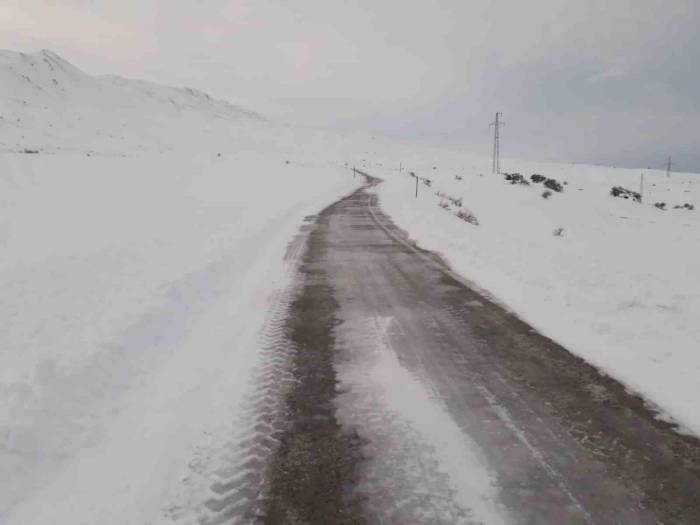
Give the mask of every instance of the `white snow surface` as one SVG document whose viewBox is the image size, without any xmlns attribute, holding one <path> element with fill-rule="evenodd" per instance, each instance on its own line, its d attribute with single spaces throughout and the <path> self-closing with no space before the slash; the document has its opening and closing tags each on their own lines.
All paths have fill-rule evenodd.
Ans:
<svg viewBox="0 0 700 525">
<path fill-rule="evenodd" d="M 149 523 L 141 513 L 161 500 L 156 492 L 166 488 L 175 467 L 189 458 L 185 448 L 214 421 L 231 418 L 255 360 L 256 336 L 267 311 L 267 298 L 282 285 L 284 249 L 305 217 L 356 186 L 342 169 L 286 166 L 282 159 L 246 153 L 224 161 L 213 155 L 148 155 L 124 158 L 2 154 L 2 259 L 0 269 L 0 414 L 0 515 L 10 523 L 111 523 Z M 42 488 L 55 472 L 59 479 L 54 487 Z M 26 503 L 13 514 L 10 509 L 20 503 Z"/>
<path fill-rule="evenodd" d="M 196 93 L 131 81 L 89 77 L 48 52 L 31 55 L 0 53 L 0 144 L 0 282 L 0 486 L 0 524 L 32 524 L 161 523 L 169 521 L 165 506 L 178 504 L 179 484 L 191 471 L 190 461 L 218 427 L 235 420 L 258 360 L 258 337 L 275 292 L 289 284 L 284 259 L 286 248 L 305 218 L 360 185 L 346 169 L 298 152 L 289 130 L 273 128 L 255 115 Z M 58 78 L 58 86 L 47 78 L 48 70 Z M 40 150 L 37 154 L 20 153 L 25 149 Z"/>
<path fill-rule="evenodd" d="M 110 76 L 89 76 L 50 51 L 28 54 L 0 50 L 0 148 L 7 150 L 39 149 L 44 152 L 69 151 L 96 151 L 116 153 L 133 152 L 144 150 L 168 151 L 187 144 L 197 133 L 206 135 L 208 130 L 243 121 L 262 121 L 255 113 L 232 105 L 227 102 L 210 98 L 207 94 L 188 88 L 181 89 L 162 86 L 147 82 Z"/>
<path fill-rule="evenodd" d="M 496 476 L 489 468 L 478 446 L 460 428 L 434 393 L 402 365 L 391 345 L 389 336 L 394 326 L 394 318 L 377 316 L 375 312 L 340 305 L 342 323 L 337 330 L 341 347 L 348 348 L 338 370 L 341 395 L 337 398 L 338 416 L 343 425 L 354 430 L 364 440 L 363 455 L 365 459 L 359 467 L 358 492 L 368 498 L 370 520 L 379 523 L 438 523 L 471 524 L 476 523 L 499 524 L 512 522 L 506 509 L 499 504 Z"/>
<path fill-rule="evenodd" d="M 419 196 L 415 199 L 415 179 L 405 171 L 376 166 L 367 169 L 386 179 L 377 189 L 383 209 L 422 247 L 441 253 L 459 274 L 546 335 L 643 396 L 662 418 L 674 420 L 682 431 L 700 435 L 700 411 L 696 410 L 700 386 L 700 210 L 673 209 L 673 205 L 700 204 L 700 175 L 676 173 L 667 178 L 665 171 L 645 170 L 643 204 L 610 196 L 613 184 L 640 191 L 641 171 L 592 166 L 553 164 L 506 160 L 502 171 L 520 173 L 527 177 L 536 173 L 565 182 L 564 191 L 543 199 L 543 184 L 509 185 L 501 175 L 491 174 L 489 159 L 462 154 L 436 154 L 426 159 L 413 152 L 402 162 L 418 175 L 431 180 L 431 187 L 419 183 Z M 463 199 L 462 206 L 478 217 L 478 227 L 463 221 L 454 215 L 460 209 L 436 192 Z M 660 210 L 653 204 L 664 201 L 670 209 Z M 447 200 L 448 209 L 438 206 Z M 562 227 L 561 236 L 553 234 Z"/>
<path fill-rule="evenodd" d="M 28 55 L 0 51 L 0 319 L 0 524 L 168 523 L 164 507 L 173 503 L 192 467 L 188 463 L 223 421 L 234 421 L 258 358 L 257 342 L 271 296 L 289 282 L 282 255 L 303 220 L 361 184 L 343 166 L 356 165 L 386 180 L 377 189 L 383 209 L 422 246 L 442 253 L 458 272 L 548 336 L 626 384 L 688 430 L 700 435 L 700 412 L 693 407 L 700 391 L 700 210 L 657 210 L 651 203 L 698 204 L 699 176 L 646 171 L 644 205 L 609 196 L 613 184 L 638 189 L 639 171 L 590 166 L 503 161 L 503 170 L 542 174 L 568 182 L 563 191 L 543 200 L 541 185 L 511 186 L 490 172 L 489 158 L 362 134 L 303 129 L 271 123 L 252 112 L 194 91 L 111 77 L 90 77 L 49 51 Z M 454 465 L 478 462 L 468 451 L 459 464 L 441 460 L 460 502 L 486 517 L 491 512 L 488 474 L 469 479 L 475 491 L 471 496 Z M 396 366 L 385 350 L 368 380 L 383 384 L 381 396 L 401 420 L 411 418 L 400 395 L 409 385 L 415 400 L 428 403 L 414 383 L 382 381 L 386 367 Z M 438 454 L 446 439 L 453 446 L 459 439 L 440 415 L 441 434 L 414 414 L 411 425 Z M 462 199 L 481 224 L 473 227 L 438 206 L 437 190 Z M 433 180 L 431 189 L 421 184 L 417 200 L 407 168 Z"/>
</svg>

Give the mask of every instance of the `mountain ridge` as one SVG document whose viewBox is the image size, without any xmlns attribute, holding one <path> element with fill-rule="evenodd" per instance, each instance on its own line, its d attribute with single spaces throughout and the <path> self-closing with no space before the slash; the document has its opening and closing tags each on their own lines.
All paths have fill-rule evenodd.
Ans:
<svg viewBox="0 0 700 525">
<path fill-rule="evenodd" d="M 52 51 L 46 49 L 33 53 L 26 53 L 9 50 L 0 50 L 0 150 L 13 151 L 28 149 L 54 150 L 61 149 L 109 150 L 119 146 L 104 138 L 126 140 L 127 135 L 137 138 L 140 145 L 148 149 L 148 143 L 176 128 L 183 132 L 215 119 L 235 123 L 255 121 L 264 123 L 264 118 L 254 111 L 211 96 L 206 92 L 189 87 L 168 86 L 149 81 L 112 75 L 89 75 Z"/>
</svg>

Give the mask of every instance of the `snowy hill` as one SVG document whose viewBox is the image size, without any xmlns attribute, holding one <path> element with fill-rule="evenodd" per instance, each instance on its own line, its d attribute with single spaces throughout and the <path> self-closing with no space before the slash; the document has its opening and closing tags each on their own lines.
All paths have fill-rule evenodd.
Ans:
<svg viewBox="0 0 700 525">
<path fill-rule="evenodd" d="M 149 82 L 112 76 L 90 76 L 49 50 L 45 50 L 34 54 L 0 51 L 0 150 L 19 151 L 26 149 L 96 151 L 110 151 L 163 148 L 167 145 L 159 138 L 164 130 L 170 128 L 181 129 L 181 141 L 191 137 L 198 128 L 213 119 L 234 122 L 262 120 L 256 113 L 233 105 L 223 100 L 215 100 L 205 93 L 193 89 L 168 87 Z"/>
</svg>

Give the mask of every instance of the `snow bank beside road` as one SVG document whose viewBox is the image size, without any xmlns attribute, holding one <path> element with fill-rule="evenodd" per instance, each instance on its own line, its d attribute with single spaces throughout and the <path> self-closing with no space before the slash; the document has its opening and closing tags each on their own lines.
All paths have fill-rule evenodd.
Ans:
<svg viewBox="0 0 700 525">
<path fill-rule="evenodd" d="M 0 523 L 150 523 L 159 521 L 158 514 L 177 472 L 185 472 L 195 444 L 211 426 L 234 417 L 257 357 L 256 341 L 272 291 L 285 284 L 282 270 L 285 249 L 305 217 L 359 185 L 344 169 L 285 163 L 285 159 L 263 151 L 218 157 L 216 153 L 157 154 L 128 157 L 0 154 L 0 193 L 0 316 L 4 321 L 0 331 Z"/>
<path fill-rule="evenodd" d="M 196 91 L 132 80 L 88 75 L 49 51 L 27 54 L 0 50 L 0 317 L 4 321 L 0 326 L 0 523 L 34 524 L 156 523 L 167 521 L 161 512 L 185 490 L 178 485 L 209 452 L 209 442 L 228 438 L 233 424 L 259 358 L 257 337 L 268 312 L 270 296 L 286 284 L 284 254 L 306 215 L 315 213 L 361 183 L 341 168 L 337 151 L 323 152 L 330 141 L 324 133 L 303 132 L 270 124 L 252 112 Z"/>
<path fill-rule="evenodd" d="M 668 180 L 663 172 L 646 172 L 644 205 L 609 196 L 612 185 L 639 189 L 639 171 L 595 167 L 509 162 L 508 169 L 526 174 L 538 173 L 567 182 L 562 193 L 555 193 L 545 200 L 541 195 L 545 188 L 540 184 L 508 185 L 501 176 L 491 175 L 484 159 L 453 156 L 443 160 L 432 157 L 437 169 L 426 163 L 408 165 L 417 173 L 432 180 L 431 187 L 419 185 L 419 199 L 414 198 L 415 180 L 406 173 L 375 166 L 369 170 L 387 181 L 377 189 L 383 209 L 423 247 L 442 253 L 454 268 L 548 336 L 631 387 L 691 431 L 700 435 L 700 414 L 695 407 L 700 390 L 700 258 L 700 216 L 697 211 L 656 209 L 652 203 L 664 201 L 669 209 L 676 204 L 700 202 L 700 176 L 675 174 Z M 481 225 L 475 227 L 454 216 L 455 206 L 450 211 L 440 208 L 436 190 L 463 200 L 464 206 L 474 212 Z M 552 235 L 556 228 L 563 228 L 562 236 Z"/>
</svg>

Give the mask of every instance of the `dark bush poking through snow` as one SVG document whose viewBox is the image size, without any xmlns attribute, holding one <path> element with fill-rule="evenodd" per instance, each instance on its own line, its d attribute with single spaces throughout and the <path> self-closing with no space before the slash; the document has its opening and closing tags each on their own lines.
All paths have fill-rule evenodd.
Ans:
<svg viewBox="0 0 700 525">
<path fill-rule="evenodd" d="M 454 214 L 459 218 L 473 225 L 478 226 L 479 224 L 478 220 L 474 214 L 469 210 L 465 208 L 461 208 Z"/>
<path fill-rule="evenodd" d="M 503 173 L 504 177 L 506 181 L 510 182 L 512 184 L 516 184 L 529 185 L 530 183 L 519 173 L 513 173 L 511 174 L 507 173 Z"/>
<path fill-rule="evenodd" d="M 656 202 L 655 204 L 654 202 L 654 207 L 655 207 L 661 210 L 666 210 L 666 203 L 664 202 Z"/>
<path fill-rule="evenodd" d="M 613 186 L 610 193 L 613 197 L 617 197 L 627 199 L 632 199 L 637 202 L 641 202 L 641 197 L 640 193 L 630 190 L 620 186 Z"/>
<path fill-rule="evenodd" d="M 538 174 L 534 174 L 530 176 L 530 180 L 534 183 L 543 183 L 544 186 L 556 192 L 563 192 L 563 186 L 560 182 L 555 179 L 546 177 L 542 175 Z M 563 183 L 566 184 L 566 182 Z"/>
<path fill-rule="evenodd" d="M 672 208 L 675 209 L 683 209 L 690 210 L 688 211 L 694 210 L 694 205 L 692 204 L 686 203 L 682 205 L 676 205 Z"/>
<path fill-rule="evenodd" d="M 448 202 L 457 207 L 461 207 L 463 202 L 463 198 L 456 198 L 442 192 L 438 191 L 437 190 L 436 195 L 441 198 L 441 207 L 443 202 Z"/>
<path fill-rule="evenodd" d="M 559 237 L 561 237 L 563 234 L 564 229 L 560 227 L 553 230 L 553 235 Z"/>
<path fill-rule="evenodd" d="M 552 195 L 552 192 L 550 190 L 546 190 L 541 194 L 542 198 L 547 199 Z"/>
<path fill-rule="evenodd" d="M 543 185 L 548 188 L 554 191 L 558 192 L 562 192 L 563 190 L 563 186 L 560 182 L 555 179 L 551 178 L 547 178 L 544 182 Z"/>
</svg>

